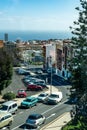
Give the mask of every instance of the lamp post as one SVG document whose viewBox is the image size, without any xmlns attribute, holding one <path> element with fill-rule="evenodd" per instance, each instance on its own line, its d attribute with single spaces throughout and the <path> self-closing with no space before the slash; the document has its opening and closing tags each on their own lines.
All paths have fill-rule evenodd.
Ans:
<svg viewBox="0 0 87 130">
<path fill-rule="evenodd" d="M 52 56 L 50 56 L 50 64 L 51 70 L 50 81 L 51 79 L 50 84 L 50 95 L 52 92 Z"/>
</svg>

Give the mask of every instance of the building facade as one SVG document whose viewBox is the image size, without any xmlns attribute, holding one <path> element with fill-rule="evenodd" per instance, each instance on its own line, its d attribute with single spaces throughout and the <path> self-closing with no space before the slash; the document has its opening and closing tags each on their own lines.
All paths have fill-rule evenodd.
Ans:
<svg viewBox="0 0 87 130">
<path fill-rule="evenodd" d="M 7 41 L 8 41 L 8 33 L 5 33 L 4 36 L 4 40 Z"/>
</svg>

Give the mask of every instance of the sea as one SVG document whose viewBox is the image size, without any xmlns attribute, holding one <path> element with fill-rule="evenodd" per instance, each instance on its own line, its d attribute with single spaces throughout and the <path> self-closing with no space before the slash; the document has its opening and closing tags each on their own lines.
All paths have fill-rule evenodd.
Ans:
<svg viewBox="0 0 87 130">
<path fill-rule="evenodd" d="M 6 32 L 8 35 L 8 41 L 14 41 L 18 40 L 18 39 L 22 41 L 37 40 L 42 40 L 57 39 L 70 39 L 72 36 L 71 32 L 63 31 L 9 31 L 5 30 L 7 31 L 0 31 L 0 40 L 4 40 L 4 36 Z"/>
</svg>

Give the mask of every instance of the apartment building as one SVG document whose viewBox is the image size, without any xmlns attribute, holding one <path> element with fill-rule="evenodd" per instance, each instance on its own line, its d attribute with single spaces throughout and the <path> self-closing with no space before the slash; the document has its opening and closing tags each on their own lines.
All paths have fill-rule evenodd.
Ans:
<svg viewBox="0 0 87 130">
<path fill-rule="evenodd" d="M 0 48 L 4 47 L 4 43 L 3 40 L 0 40 Z"/>
<path fill-rule="evenodd" d="M 43 46 L 43 51 L 44 61 L 44 65 L 43 63 L 44 68 L 48 69 L 49 68 L 52 66 L 54 68 L 55 68 L 57 74 L 66 78 L 69 76 L 68 65 L 68 60 L 67 60 L 70 55 L 71 57 L 71 49 L 69 45 L 71 42 L 70 40 L 54 40 L 56 41 L 51 41 L 50 44 L 47 44 Z"/>
</svg>

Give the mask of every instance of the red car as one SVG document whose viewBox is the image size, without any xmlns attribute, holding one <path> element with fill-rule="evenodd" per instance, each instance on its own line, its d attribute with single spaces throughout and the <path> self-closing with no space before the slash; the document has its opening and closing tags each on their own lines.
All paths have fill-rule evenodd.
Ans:
<svg viewBox="0 0 87 130">
<path fill-rule="evenodd" d="M 20 98 L 24 97 L 23 98 L 27 96 L 26 91 L 23 89 L 19 89 L 17 95 L 17 97 L 22 97 Z"/>
<path fill-rule="evenodd" d="M 27 86 L 27 90 L 43 90 L 43 87 L 39 85 L 34 84 L 30 84 Z"/>
</svg>

